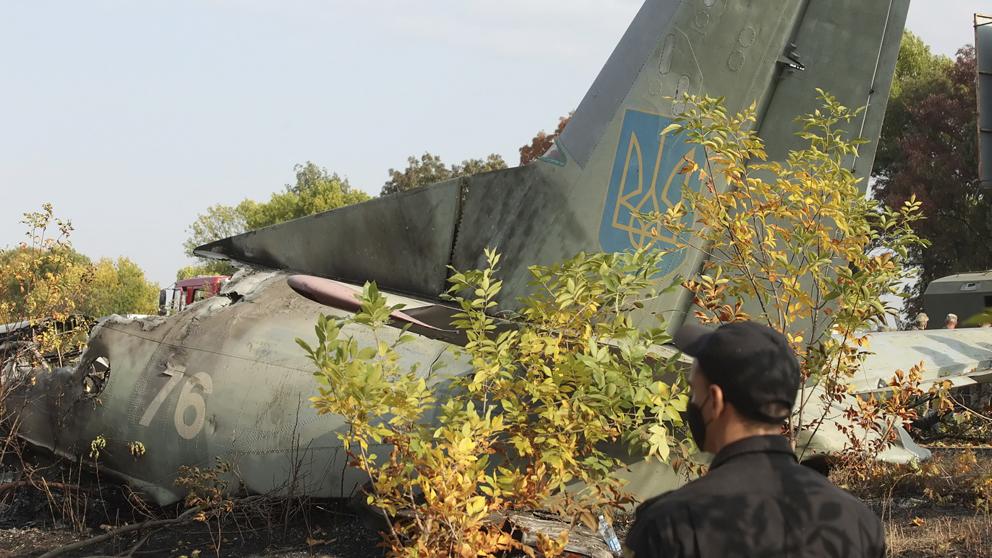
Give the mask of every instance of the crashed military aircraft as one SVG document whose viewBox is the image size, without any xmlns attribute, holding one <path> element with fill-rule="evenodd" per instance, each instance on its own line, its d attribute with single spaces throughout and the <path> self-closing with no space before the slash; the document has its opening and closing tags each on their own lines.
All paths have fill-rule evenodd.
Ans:
<svg viewBox="0 0 992 558">
<path fill-rule="evenodd" d="M 504 256 L 502 306 L 511 306 L 527 287 L 529 265 L 554 263 L 581 251 L 622 251 L 644 244 L 647 233 L 636 212 L 662 210 L 681 199 L 683 188 L 699 189 L 698 179 L 677 173 L 678 161 L 696 156 L 691 146 L 660 133 L 680 110 L 678 99 L 684 93 L 722 95 L 729 110 L 739 110 L 758 100 L 760 132 L 771 160 L 781 160 L 797 145 L 792 118 L 817 107 L 816 86 L 828 90 L 847 105 L 868 107 L 847 132 L 878 140 L 909 0 L 781 0 L 774 2 L 735 2 L 727 0 L 647 0 L 552 149 L 533 164 L 444 182 L 223 239 L 197 248 L 196 255 L 230 260 L 244 267 L 218 294 L 169 317 L 106 318 L 93 328 L 87 348 L 76 366 L 40 374 L 21 398 L 24 419 L 19 434 L 30 442 L 66 456 L 85 455 L 93 438 L 105 438 L 101 469 L 119 476 L 162 505 L 183 497 L 173 482 L 181 465 L 211 466 L 217 456 L 233 464 L 245 490 L 260 493 L 283 490 L 315 496 L 348 496 L 366 479 L 350 467 L 336 434 L 345 427 L 340 416 L 318 416 L 307 400 L 315 391 L 311 363 L 293 340 L 310 336 L 318 314 L 347 315 L 337 295 L 344 288 L 375 280 L 390 303 L 406 306 L 394 324 L 409 327 L 417 340 L 400 348 L 404 364 L 443 362 L 448 372 L 468 372 L 470 365 L 456 356 L 448 329 L 452 310 L 440 301 L 450 265 L 461 270 L 479 267 L 484 247 L 495 246 Z M 672 486 L 676 475 L 662 465 L 640 460 L 625 472 L 633 492 L 642 498 Z M 646 310 L 663 313 L 672 329 L 685 321 L 691 301 L 685 292 L 671 291 Z M 700 253 L 677 253 L 663 263 L 664 276 L 690 276 L 702 265 Z M 883 457 L 900 462 L 927 455 L 907 437 Z M 839 450 L 842 439 L 825 428 L 808 442 L 819 453 Z M 875 155 L 872 141 L 851 164 L 857 175 L 867 177 Z M 336 280 L 333 292 L 315 293 L 308 278 L 289 280 L 295 274 Z M 364 340 L 370 332 L 351 325 L 345 333 Z M 137 458 L 127 448 L 140 441 L 147 453 Z"/>
</svg>

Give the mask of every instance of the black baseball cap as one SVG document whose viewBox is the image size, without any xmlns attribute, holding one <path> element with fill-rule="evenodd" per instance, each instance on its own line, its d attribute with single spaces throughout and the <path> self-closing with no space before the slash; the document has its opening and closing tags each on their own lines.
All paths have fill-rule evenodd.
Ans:
<svg viewBox="0 0 992 558">
<path fill-rule="evenodd" d="M 709 382 L 720 386 L 726 398 L 738 412 L 754 420 L 771 423 L 780 423 L 787 417 L 780 414 L 783 405 L 791 411 L 794 405 L 801 378 L 799 363 L 785 336 L 771 328 L 751 321 L 744 321 L 725 324 L 715 329 L 693 324 L 683 326 L 674 336 L 674 345 L 684 353 L 697 359 L 701 371 Z"/>
</svg>

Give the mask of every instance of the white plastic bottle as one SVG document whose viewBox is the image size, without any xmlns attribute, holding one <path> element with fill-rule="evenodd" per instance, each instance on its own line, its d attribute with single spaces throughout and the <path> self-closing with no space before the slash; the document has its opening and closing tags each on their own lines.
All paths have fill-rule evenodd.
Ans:
<svg viewBox="0 0 992 558">
<path fill-rule="evenodd" d="M 621 556 L 622 550 L 620 542 L 611 524 L 602 513 L 599 516 L 598 532 L 608 547 L 611 553 L 615 556 Z"/>
</svg>

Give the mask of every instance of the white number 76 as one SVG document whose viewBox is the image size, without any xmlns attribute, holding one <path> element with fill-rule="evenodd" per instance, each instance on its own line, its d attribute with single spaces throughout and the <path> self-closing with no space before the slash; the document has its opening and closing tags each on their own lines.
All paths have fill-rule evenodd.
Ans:
<svg viewBox="0 0 992 558">
<path fill-rule="evenodd" d="M 206 372 L 200 372 L 189 376 L 185 376 L 185 367 L 175 367 L 170 364 L 163 373 L 171 377 L 152 400 L 139 422 L 141 426 L 149 426 L 159 409 L 171 393 L 182 380 L 186 378 L 177 403 L 174 418 L 174 422 L 177 433 L 186 440 L 191 439 L 198 435 L 204 426 L 206 411 L 206 404 L 203 396 L 193 390 L 198 385 L 204 395 L 212 393 L 212 380 Z M 194 408 L 195 415 L 191 423 L 186 422 L 185 417 L 187 408 Z"/>
</svg>

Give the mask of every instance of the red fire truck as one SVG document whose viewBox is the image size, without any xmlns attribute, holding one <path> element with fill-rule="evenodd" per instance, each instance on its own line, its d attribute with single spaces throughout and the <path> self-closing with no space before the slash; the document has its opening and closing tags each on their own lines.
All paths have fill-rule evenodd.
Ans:
<svg viewBox="0 0 992 558">
<path fill-rule="evenodd" d="M 211 276 L 199 276 L 178 281 L 170 288 L 161 290 L 159 299 L 160 307 L 160 314 L 164 315 L 178 312 L 194 302 L 217 295 L 223 286 L 230 277 L 225 275 L 213 275 Z"/>
</svg>

